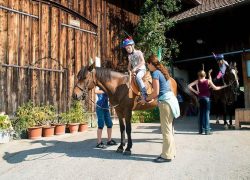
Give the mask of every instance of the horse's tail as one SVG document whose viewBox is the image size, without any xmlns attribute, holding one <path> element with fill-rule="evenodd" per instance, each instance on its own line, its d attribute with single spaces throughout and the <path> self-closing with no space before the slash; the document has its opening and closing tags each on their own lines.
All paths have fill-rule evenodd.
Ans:
<svg viewBox="0 0 250 180">
<path fill-rule="evenodd" d="M 198 98 L 190 91 L 186 82 L 182 79 L 175 78 L 175 79 L 177 83 L 177 87 L 178 95 L 179 93 L 182 97 L 184 102 L 187 102 L 193 105 L 197 108 L 199 105 Z"/>
</svg>

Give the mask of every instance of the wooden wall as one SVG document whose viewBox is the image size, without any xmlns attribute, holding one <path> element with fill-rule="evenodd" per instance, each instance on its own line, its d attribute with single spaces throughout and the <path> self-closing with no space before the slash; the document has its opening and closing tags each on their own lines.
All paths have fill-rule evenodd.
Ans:
<svg viewBox="0 0 250 180">
<path fill-rule="evenodd" d="M 87 64 L 90 58 L 100 57 L 102 61 L 109 59 L 113 62 L 115 66 L 120 62 L 121 56 L 119 45 L 121 41 L 118 36 L 123 29 L 127 31 L 137 23 L 139 18 L 137 14 L 130 12 L 128 3 L 121 0 L 117 1 L 93 0 L 57 0 L 50 3 L 45 3 L 41 0 L 0 0 L 0 103 L 0 111 L 4 111 L 10 114 L 14 112 L 20 104 L 31 100 L 38 104 L 52 104 L 56 106 L 59 111 L 65 111 L 70 105 L 73 87 L 76 80 L 76 75 L 83 65 Z M 81 31 L 71 27 L 65 26 L 71 24 L 72 20 L 80 22 L 80 28 L 97 34 L 97 35 L 90 33 Z M 85 21 L 84 17 L 89 20 L 97 26 L 97 28 L 93 27 L 90 23 Z M 22 13 L 12 12 L 6 8 L 14 9 Z M 53 2 L 66 7 L 66 10 L 60 6 L 56 6 Z M 79 16 L 67 10 L 72 10 L 82 16 Z M 90 109 L 93 109 L 93 105 L 89 103 Z M 94 98 L 93 92 L 92 97 Z"/>
</svg>

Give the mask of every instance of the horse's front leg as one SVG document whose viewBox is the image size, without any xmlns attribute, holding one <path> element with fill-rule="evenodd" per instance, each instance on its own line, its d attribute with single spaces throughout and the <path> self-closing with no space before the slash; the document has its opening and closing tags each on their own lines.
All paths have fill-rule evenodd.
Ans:
<svg viewBox="0 0 250 180">
<path fill-rule="evenodd" d="M 132 128 L 131 127 L 131 122 L 132 112 L 129 112 L 125 117 L 126 129 L 127 137 L 128 141 L 127 146 L 124 152 L 124 155 L 131 155 L 132 142 L 131 133 Z"/>
<path fill-rule="evenodd" d="M 123 152 L 123 147 L 125 144 L 125 125 L 124 124 L 122 115 L 118 115 L 119 121 L 120 130 L 121 136 L 121 142 L 116 152 L 121 153 Z"/>
</svg>

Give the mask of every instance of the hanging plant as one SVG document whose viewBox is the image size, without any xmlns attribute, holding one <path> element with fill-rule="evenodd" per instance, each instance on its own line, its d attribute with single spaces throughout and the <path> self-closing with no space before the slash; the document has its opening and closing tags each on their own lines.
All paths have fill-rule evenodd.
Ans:
<svg viewBox="0 0 250 180">
<path fill-rule="evenodd" d="M 173 39 L 167 37 L 166 34 L 174 25 L 174 22 L 169 19 L 170 15 L 175 12 L 179 10 L 178 4 L 180 0 L 146 0 L 141 11 L 141 18 L 136 29 L 136 33 L 135 38 L 137 48 L 144 52 L 145 59 L 147 59 L 151 54 L 155 54 L 162 59 L 166 63 L 175 55 L 177 55 L 179 51 L 178 47 L 178 43 Z"/>
</svg>

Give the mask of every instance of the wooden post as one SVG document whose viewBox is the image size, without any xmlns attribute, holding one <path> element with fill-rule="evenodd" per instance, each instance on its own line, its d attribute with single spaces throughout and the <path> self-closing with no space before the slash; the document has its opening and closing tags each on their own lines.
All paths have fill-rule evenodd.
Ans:
<svg viewBox="0 0 250 180">
<path fill-rule="evenodd" d="M 242 60 L 242 68 L 243 76 L 244 88 L 245 104 L 245 108 L 250 108 L 250 77 L 247 77 L 247 60 L 250 60 L 250 54 L 248 51 L 247 53 L 243 53 Z"/>
</svg>

